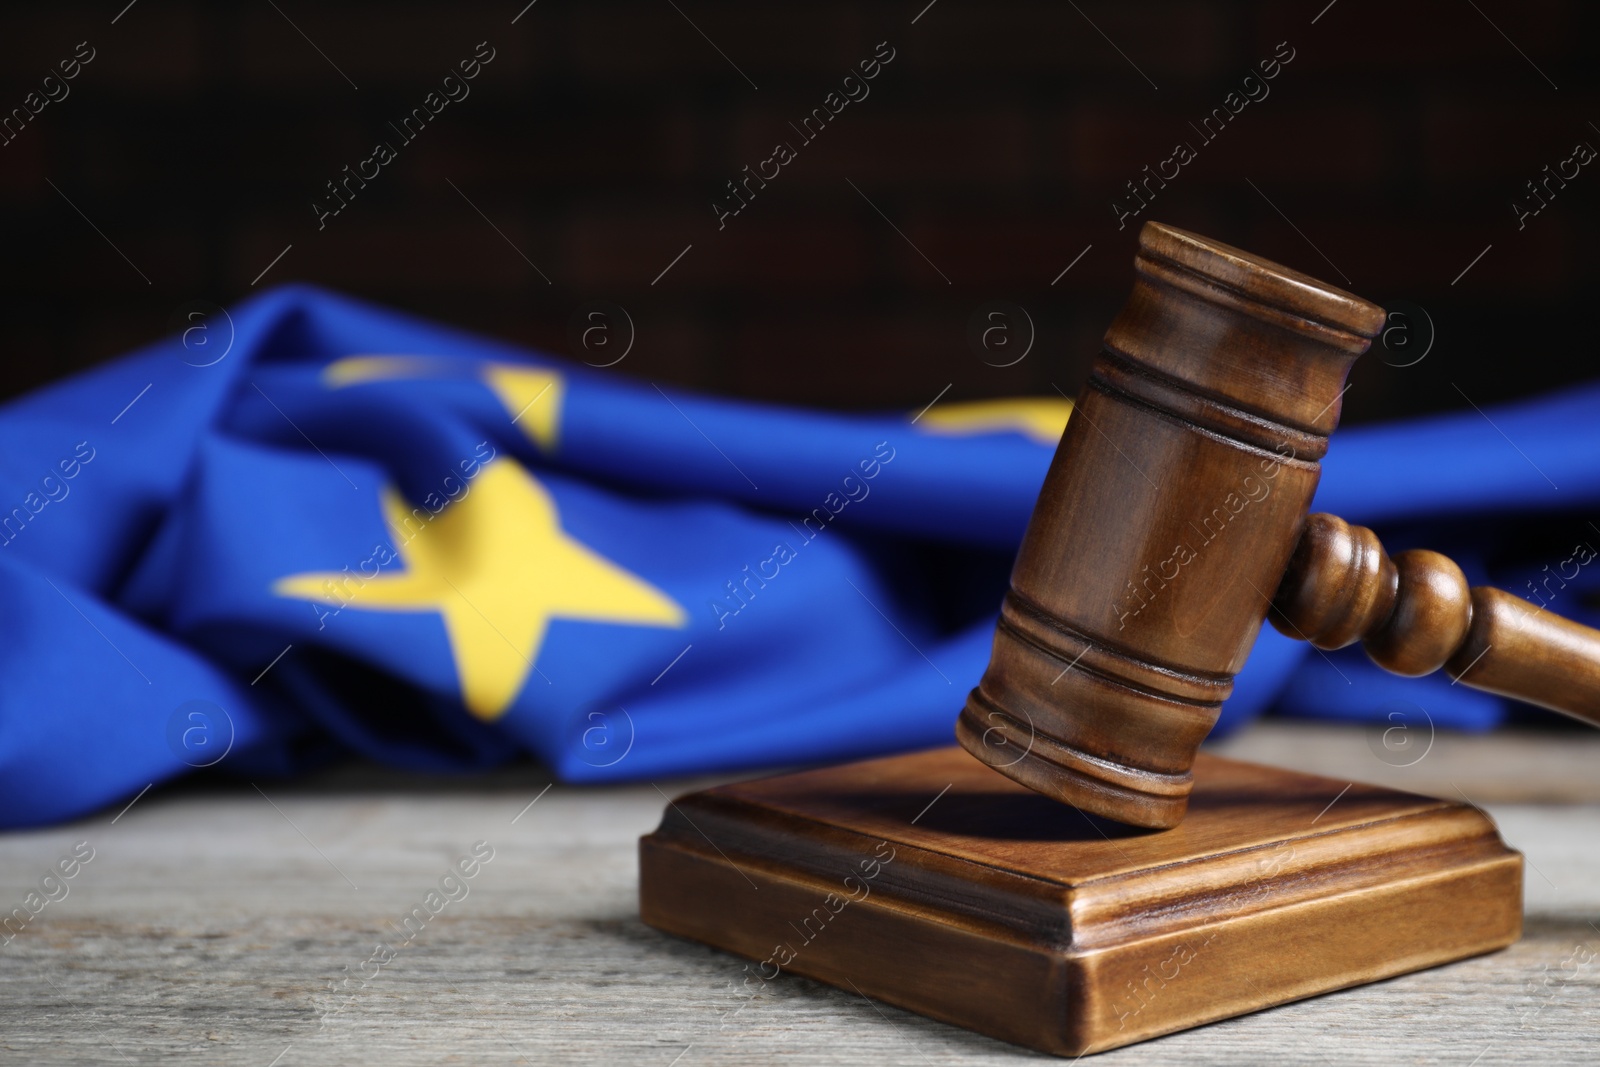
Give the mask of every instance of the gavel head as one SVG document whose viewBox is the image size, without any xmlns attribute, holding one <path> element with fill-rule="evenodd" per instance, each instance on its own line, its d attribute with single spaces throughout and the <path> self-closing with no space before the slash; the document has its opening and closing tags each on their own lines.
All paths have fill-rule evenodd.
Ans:
<svg viewBox="0 0 1600 1067">
<path fill-rule="evenodd" d="M 1292 270 L 1153 221 L 1141 231 L 1132 294 L 1111 326 L 1058 447 L 1015 563 L 999 619 L 989 666 L 958 719 L 957 739 L 979 759 L 1032 789 L 1100 815 L 1143 827 L 1174 827 L 1186 813 L 1194 757 L 1228 697 L 1295 548 L 1340 411 L 1348 370 L 1386 321 L 1383 309 Z"/>
</svg>

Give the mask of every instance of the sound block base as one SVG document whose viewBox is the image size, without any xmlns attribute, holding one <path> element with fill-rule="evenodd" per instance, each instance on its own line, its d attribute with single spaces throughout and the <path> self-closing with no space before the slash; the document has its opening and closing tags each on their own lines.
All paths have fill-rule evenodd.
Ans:
<svg viewBox="0 0 1600 1067">
<path fill-rule="evenodd" d="M 1490 820 L 1469 805 L 1200 755 L 1188 816 L 1177 828 L 1153 833 L 1103 821 L 1023 788 L 955 747 L 755 780 L 693 793 L 670 804 L 657 831 L 640 839 L 641 913 L 647 924 L 745 957 L 744 984 L 752 994 L 783 973 L 804 975 L 1011 1042 L 1066 1057 L 1102 1051 L 1232 1016 L 1502 948 L 1520 935 L 1522 858 L 1503 844 Z"/>
</svg>

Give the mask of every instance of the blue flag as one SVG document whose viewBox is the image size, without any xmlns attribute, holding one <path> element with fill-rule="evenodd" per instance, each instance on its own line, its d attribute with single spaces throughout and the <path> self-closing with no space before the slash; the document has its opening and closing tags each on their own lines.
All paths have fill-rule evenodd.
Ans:
<svg viewBox="0 0 1600 1067">
<path fill-rule="evenodd" d="M 985 667 L 1004 579 L 1071 406 L 1060 398 L 937 405 L 925 411 L 854 417 L 707 398 L 509 347 L 306 287 L 284 287 L 129 356 L 0 408 L 0 599 L 11 622 L 0 652 L 0 824 L 19 827 L 70 818 L 199 767 L 279 775 L 343 751 L 414 769 L 469 770 L 532 754 L 568 781 L 607 781 L 833 760 L 948 743 L 962 699 Z M 1600 497 L 1600 389 L 1591 387 L 1535 403 L 1339 433 L 1329 454 L 1316 506 L 1380 528 L 1396 549 L 1423 542 L 1454 554 L 1473 580 L 1550 590 L 1537 568 L 1496 572 L 1498 553 L 1536 513 L 1572 509 Z M 1439 726 L 1487 728 L 1501 719 L 1505 702 L 1438 679 L 1393 680 L 1353 654 L 1317 654 L 1266 629 L 1224 711 L 1224 729 L 1277 703 L 1290 713 L 1377 720 L 1395 699 L 1419 703 Z M 1554 609 L 1589 622 L 1576 594 L 1598 583 L 1580 567 Z"/>
</svg>

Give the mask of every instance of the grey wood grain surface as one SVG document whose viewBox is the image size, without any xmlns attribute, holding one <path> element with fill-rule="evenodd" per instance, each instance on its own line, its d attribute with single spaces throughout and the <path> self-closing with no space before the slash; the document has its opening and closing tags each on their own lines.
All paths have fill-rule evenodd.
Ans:
<svg viewBox="0 0 1600 1067">
<path fill-rule="evenodd" d="M 525 768 L 467 781 L 425 780 L 369 770 L 343 771 L 299 783 L 153 790 L 119 817 L 116 809 L 66 827 L 0 836 L 0 909 L 11 910 L 78 841 L 94 855 L 0 951 L 0 1064 L 360 1064 L 521 1063 L 602 1064 L 945 1064 L 1050 1061 L 1044 1057 L 795 977 L 775 980 L 753 1001 L 740 994 L 743 961 L 656 933 L 637 920 L 635 839 L 655 826 L 665 799 L 651 784 L 611 789 L 552 788 L 543 772 Z M 1483 801 L 1474 793 L 1503 798 L 1516 778 L 1491 757 L 1494 739 L 1447 738 L 1419 765 L 1486 807 L 1527 860 L 1527 936 L 1506 952 L 1263 1012 L 1095 1057 L 1107 1066 L 1139 1064 L 1594 1064 L 1600 1055 L 1600 804 Z M 1306 769 L 1406 784 L 1378 773 L 1359 775 L 1361 749 L 1304 743 L 1334 731 L 1268 725 L 1229 745 L 1290 754 Z M 1513 743 L 1525 780 L 1565 761 L 1571 737 Z M 1567 766 L 1568 783 L 1540 782 L 1533 795 L 1585 796 L 1599 775 L 1592 747 L 1586 767 Z M 441 889 L 441 878 L 481 840 L 494 857 Z M 435 917 L 402 925 L 431 891 L 446 901 Z M 379 941 L 394 953 L 385 964 L 370 962 Z M 669 795 L 703 783 L 657 783 Z"/>
</svg>

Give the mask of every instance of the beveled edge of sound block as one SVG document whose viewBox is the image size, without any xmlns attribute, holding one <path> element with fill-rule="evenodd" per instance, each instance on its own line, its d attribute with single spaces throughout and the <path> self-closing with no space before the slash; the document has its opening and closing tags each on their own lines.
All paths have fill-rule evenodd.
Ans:
<svg viewBox="0 0 1600 1067">
<path fill-rule="evenodd" d="M 954 747 L 749 781 L 693 793 L 669 804 L 658 830 L 640 839 L 640 914 L 648 925 L 759 961 L 738 972 L 748 993 L 787 970 L 1012 1042 L 1066 1057 L 1102 1051 L 1220 1019 L 1502 948 L 1521 935 L 1521 861 L 1482 813 L 1469 805 L 1200 755 L 1189 818 L 1175 830 L 1153 834 L 1099 820 L 1026 789 Z"/>
</svg>

